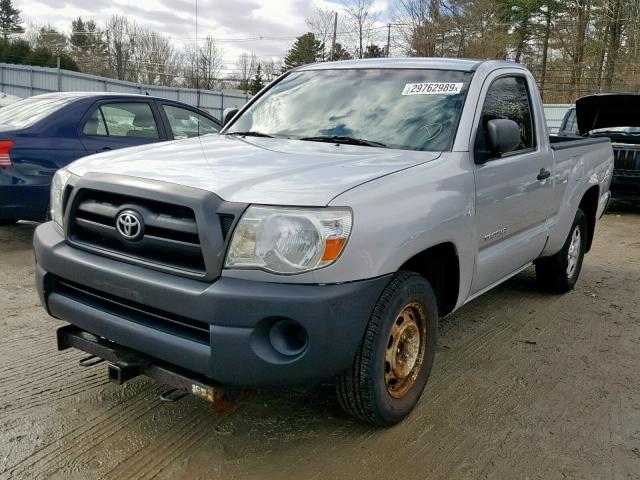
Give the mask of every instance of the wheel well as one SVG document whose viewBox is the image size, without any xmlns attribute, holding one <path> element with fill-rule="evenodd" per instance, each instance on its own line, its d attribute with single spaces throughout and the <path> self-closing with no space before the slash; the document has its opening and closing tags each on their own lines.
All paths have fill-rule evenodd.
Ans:
<svg viewBox="0 0 640 480">
<path fill-rule="evenodd" d="M 439 316 L 442 317 L 452 312 L 458 300 L 460 275 L 459 270 L 459 262 L 456 250 L 453 243 L 447 242 L 429 248 L 417 254 L 405 262 L 400 269 L 416 272 L 427 278 L 433 288 L 437 299 Z"/>
<path fill-rule="evenodd" d="M 586 217 L 588 229 L 587 248 L 587 252 L 590 250 L 594 236 L 599 196 L 599 186 L 591 186 L 585 193 L 580 203 L 579 207 L 584 213 Z"/>
</svg>

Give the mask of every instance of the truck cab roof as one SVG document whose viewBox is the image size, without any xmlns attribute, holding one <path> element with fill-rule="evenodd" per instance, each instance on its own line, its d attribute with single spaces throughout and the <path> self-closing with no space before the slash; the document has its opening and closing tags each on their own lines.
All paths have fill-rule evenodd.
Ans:
<svg viewBox="0 0 640 480">
<path fill-rule="evenodd" d="M 431 58 L 429 57 L 413 57 L 411 58 L 386 58 L 364 59 L 317 63 L 305 65 L 296 69 L 300 71 L 338 69 L 373 69 L 377 68 L 384 69 L 437 69 L 471 72 L 475 71 L 482 65 L 491 68 L 500 68 L 498 67 L 511 68 L 518 67 L 525 69 L 522 65 L 513 62 L 496 60 L 464 59 Z"/>
</svg>

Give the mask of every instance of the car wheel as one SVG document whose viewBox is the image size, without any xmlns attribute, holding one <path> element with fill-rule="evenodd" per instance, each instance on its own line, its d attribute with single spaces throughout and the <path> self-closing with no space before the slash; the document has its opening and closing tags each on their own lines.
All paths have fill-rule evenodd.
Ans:
<svg viewBox="0 0 640 480">
<path fill-rule="evenodd" d="M 586 217 L 583 211 L 579 209 L 576 214 L 575 218 L 568 236 L 562 249 L 556 254 L 550 257 L 538 259 L 536 262 L 536 279 L 540 288 L 551 293 L 565 293 L 574 288 L 579 277 L 587 244 L 587 226 Z"/>
<path fill-rule="evenodd" d="M 16 224 L 19 221 L 16 219 L 0 219 L 0 226 L 8 226 Z"/>
<path fill-rule="evenodd" d="M 400 272 L 392 280 L 383 292 L 372 313 L 360 347 L 354 359 L 353 365 L 339 377 L 336 386 L 338 400 L 343 409 L 350 415 L 373 425 L 388 426 L 399 422 L 409 414 L 419 399 L 426 385 L 433 363 L 437 340 L 438 318 L 436 297 L 429 282 L 421 275 L 410 272 Z"/>
</svg>

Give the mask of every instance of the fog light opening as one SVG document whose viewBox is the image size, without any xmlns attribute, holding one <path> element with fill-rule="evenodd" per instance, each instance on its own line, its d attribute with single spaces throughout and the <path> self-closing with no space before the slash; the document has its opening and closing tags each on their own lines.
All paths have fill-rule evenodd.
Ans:
<svg viewBox="0 0 640 480">
<path fill-rule="evenodd" d="M 283 355 L 290 356 L 295 356 L 300 354 L 306 349 L 308 342 L 308 336 L 306 331 L 302 326 L 295 322 L 290 320 L 279 320 L 270 327 L 269 334 L 269 339 L 272 346 L 276 351 Z"/>
</svg>

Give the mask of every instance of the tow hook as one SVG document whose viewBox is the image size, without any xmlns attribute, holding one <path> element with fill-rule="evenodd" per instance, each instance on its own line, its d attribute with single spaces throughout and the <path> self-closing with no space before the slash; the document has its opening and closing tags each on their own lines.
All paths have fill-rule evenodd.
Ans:
<svg viewBox="0 0 640 480">
<path fill-rule="evenodd" d="M 116 384 L 121 385 L 134 378 L 141 375 L 154 379 L 172 388 L 166 391 L 160 396 L 162 401 L 173 402 L 180 400 L 190 393 L 211 403 L 216 413 L 221 413 L 235 410 L 242 401 L 255 394 L 252 390 L 224 386 L 201 375 L 183 370 L 161 361 L 119 345 L 74 326 L 70 325 L 57 329 L 58 350 L 64 350 L 72 347 L 83 351 L 91 355 L 81 359 L 79 363 L 84 367 L 90 367 L 107 360 L 108 380 Z"/>
</svg>

